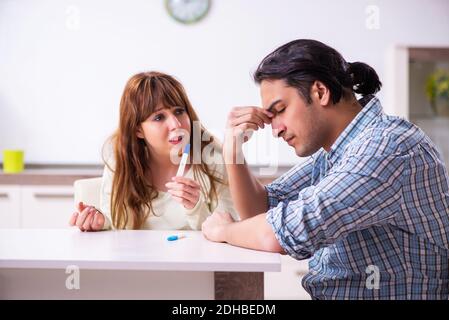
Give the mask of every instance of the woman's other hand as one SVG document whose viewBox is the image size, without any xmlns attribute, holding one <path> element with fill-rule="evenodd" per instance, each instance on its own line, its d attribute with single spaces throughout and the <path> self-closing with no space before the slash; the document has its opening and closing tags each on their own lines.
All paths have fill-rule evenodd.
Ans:
<svg viewBox="0 0 449 320">
<path fill-rule="evenodd" d="M 86 205 L 82 202 L 80 202 L 77 207 L 77 211 L 73 213 L 70 219 L 69 224 L 72 226 L 76 226 L 82 231 L 97 231 L 102 230 L 104 225 L 105 221 L 104 215 L 93 206 Z"/>
</svg>

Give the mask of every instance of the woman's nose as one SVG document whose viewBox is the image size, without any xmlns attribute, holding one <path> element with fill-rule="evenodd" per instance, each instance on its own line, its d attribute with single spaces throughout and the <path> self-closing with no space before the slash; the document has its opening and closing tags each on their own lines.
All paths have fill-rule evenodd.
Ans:
<svg viewBox="0 0 449 320">
<path fill-rule="evenodd" d="M 181 127 L 181 124 L 178 118 L 174 115 L 170 115 L 168 120 L 169 128 L 170 130 L 177 129 Z"/>
</svg>

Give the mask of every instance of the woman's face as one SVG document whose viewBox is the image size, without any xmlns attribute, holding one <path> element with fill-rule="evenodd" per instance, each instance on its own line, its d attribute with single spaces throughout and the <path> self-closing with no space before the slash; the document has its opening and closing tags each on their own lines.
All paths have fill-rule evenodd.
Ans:
<svg viewBox="0 0 449 320">
<path fill-rule="evenodd" d="M 185 107 L 177 106 L 168 108 L 162 105 L 157 107 L 155 111 L 142 123 L 140 128 L 137 133 L 138 137 L 146 140 L 146 142 L 150 149 L 150 154 L 157 156 L 163 156 L 170 155 L 170 153 L 175 146 L 177 151 L 189 142 L 191 123 L 189 116 Z"/>
</svg>

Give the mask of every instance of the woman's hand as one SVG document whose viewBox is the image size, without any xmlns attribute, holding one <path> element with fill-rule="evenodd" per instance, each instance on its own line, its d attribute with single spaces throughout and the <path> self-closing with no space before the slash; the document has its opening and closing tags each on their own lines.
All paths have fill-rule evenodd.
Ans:
<svg viewBox="0 0 449 320">
<path fill-rule="evenodd" d="M 168 182 L 165 186 L 168 188 L 168 191 L 176 201 L 180 203 L 187 209 L 191 209 L 195 207 L 199 200 L 200 196 L 200 185 L 195 181 L 191 179 L 183 177 L 173 177 L 172 182 Z"/>
<path fill-rule="evenodd" d="M 105 220 L 104 215 L 99 211 L 95 207 L 86 205 L 82 202 L 80 202 L 77 207 L 77 211 L 73 213 L 70 219 L 69 224 L 72 226 L 76 226 L 82 231 L 97 231 L 102 230 Z"/>
</svg>

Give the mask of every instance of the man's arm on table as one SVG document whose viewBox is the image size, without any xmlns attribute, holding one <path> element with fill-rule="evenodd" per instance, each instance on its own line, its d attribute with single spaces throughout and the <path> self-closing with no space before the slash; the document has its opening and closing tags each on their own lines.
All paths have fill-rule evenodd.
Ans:
<svg viewBox="0 0 449 320">
<path fill-rule="evenodd" d="M 269 224 L 266 219 L 266 213 L 259 214 L 253 217 L 238 222 L 234 222 L 230 214 L 222 212 L 216 212 L 203 223 L 202 227 L 203 233 L 207 239 L 217 242 L 226 242 L 232 245 L 252 249 L 273 252 L 284 253 L 284 251 L 280 245 L 271 226 Z"/>
</svg>

